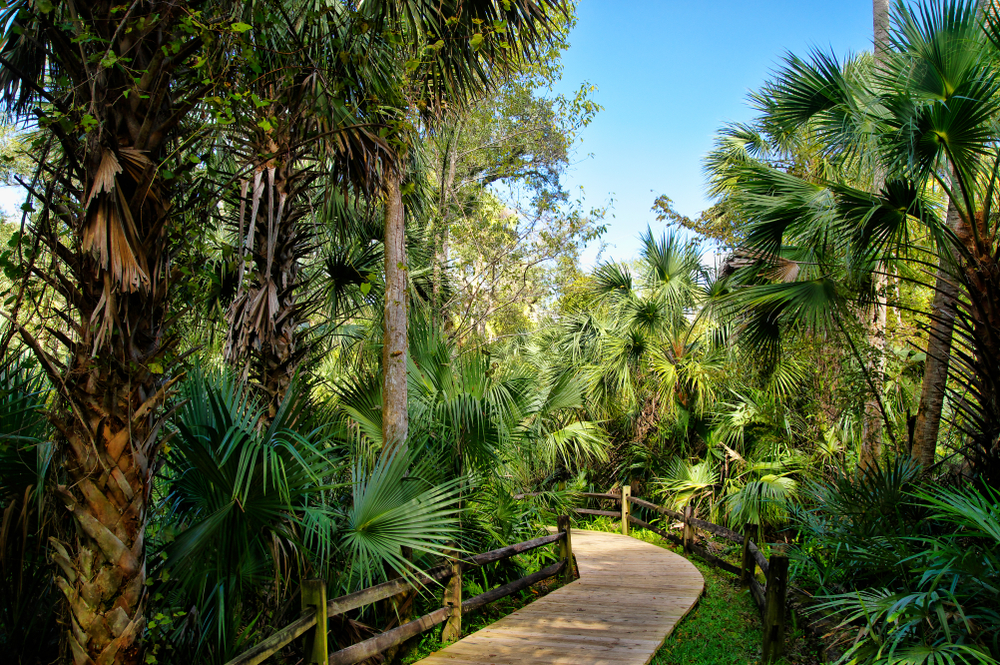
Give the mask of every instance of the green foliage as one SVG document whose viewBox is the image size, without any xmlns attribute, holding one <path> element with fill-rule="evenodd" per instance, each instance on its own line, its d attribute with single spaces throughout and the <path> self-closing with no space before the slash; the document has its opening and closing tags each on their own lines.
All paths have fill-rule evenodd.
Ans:
<svg viewBox="0 0 1000 665">
<path fill-rule="evenodd" d="M 842 660 L 878 664 L 971 663 L 996 664 L 1000 655 L 1000 615 L 995 600 L 1000 587 L 1000 524 L 996 509 L 1000 497 L 993 489 L 914 489 L 904 498 L 934 526 L 906 535 L 895 532 L 892 524 L 877 537 L 847 541 L 842 545 L 855 551 L 855 559 L 893 562 L 896 575 L 886 574 L 873 581 L 871 575 L 851 581 L 855 590 L 828 596 L 819 609 L 839 613 L 845 625 L 849 622 L 863 625 L 862 637 L 847 652 Z M 886 499 L 890 493 L 884 490 L 876 492 Z"/>
<path fill-rule="evenodd" d="M 177 585 L 202 614 L 194 652 L 220 662 L 237 653 L 252 635 L 241 631 L 245 622 L 254 623 L 266 612 L 276 611 L 276 601 L 286 594 L 290 575 L 327 570 L 337 546 L 331 481 L 343 465 L 325 425 L 309 426 L 307 419 L 307 400 L 295 385 L 291 388 L 275 419 L 265 426 L 262 408 L 254 399 L 250 390 L 229 373 L 195 368 L 181 391 L 184 401 L 174 422 L 177 433 L 168 457 L 162 542 L 164 561 L 159 577 L 165 588 L 158 593 L 177 593 Z M 266 590 L 270 584 L 273 598 L 268 602 Z"/>
<path fill-rule="evenodd" d="M 440 557 L 444 555 L 445 545 L 456 538 L 459 532 L 456 517 L 460 511 L 457 504 L 460 477 L 436 486 L 426 478 L 432 475 L 430 459 L 414 464 L 406 449 L 392 453 L 384 453 L 369 472 L 359 461 L 352 469 L 353 502 L 345 517 L 343 540 L 344 554 L 351 565 L 350 576 L 353 586 L 363 588 L 385 579 L 389 567 L 402 577 L 411 577 L 410 563 L 404 557 L 404 550 Z"/>
<path fill-rule="evenodd" d="M 45 487 L 51 475 L 52 445 L 49 441 L 49 428 L 44 416 L 50 388 L 44 373 L 29 352 L 16 346 L 8 349 L 0 365 L 0 648 L 13 656 L 15 662 L 23 665 L 55 657 L 57 646 L 55 637 L 57 596 L 48 568 L 46 539 L 54 533 L 53 508 Z"/>
</svg>

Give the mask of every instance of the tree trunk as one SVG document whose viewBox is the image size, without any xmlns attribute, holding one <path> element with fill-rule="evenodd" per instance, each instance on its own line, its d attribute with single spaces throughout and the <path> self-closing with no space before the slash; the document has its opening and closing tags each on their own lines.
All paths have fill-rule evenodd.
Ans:
<svg viewBox="0 0 1000 665">
<path fill-rule="evenodd" d="M 407 388 L 408 321 L 407 316 L 407 271 L 405 245 L 405 229 L 404 210 L 401 193 L 402 173 L 394 172 L 386 176 L 386 184 L 384 257 L 385 263 L 385 286 L 383 361 L 383 402 L 382 423 L 383 445 L 388 452 L 405 445 L 408 431 Z"/>
<path fill-rule="evenodd" d="M 876 269 L 875 286 L 875 301 L 867 323 L 869 348 L 874 354 L 866 368 L 876 391 L 881 391 L 885 369 L 885 335 L 887 316 L 886 296 L 887 282 L 884 264 L 880 263 Z M 882 437 L 884 421 L 877 395 L 870 395 L 866 401 L 862 429 L 862 443 L 859 466 L 864 469 L 876 464 L 881 452 Z M 889 0 L 873 0 L 873 41 L 876 69 L 884 62 L 889 45 L 888 33 L 889 21 Z M 884 167 L 876 163 L 872 191 L 877 194 L 884 186 L 885 176 Z"/>
<path fill-rule="evenodd" d="M 164 373 L 165 354 L 172 349 L 166 327 L 169 318 L 170 246 L 166 237 L 169 194 L 154 177 L 155 164 L 140 153 L 119 146 L 120 161 L 137 160 L 117 175 L 111 190 L 94 195 L 90 207 L 81 212 L 79 226 L 83 240 L 74 244 L 75 252 L 44 230 L 40 231 L 67 263 L 38 274 L 49 280 L 59 276 L 65 301 L 73 305 L 61 313 L 72 327 L 60 337 L 68 353 L 57 361 L 25 330 L 20 331 L 40 359 L 61 396 L 48 416 L 56 429 L 56 458 L 64 474 L 56 491 L 68 511 L 74 535 L 65 542 L 52 539 L 52 559 L 60 571 L 54 580 L 68 602 L 69 620 L 65 639 L 75 665 L 141 663 L 140 638 L 145 628 L 145 527 L 157 457 L 160 430 L 166 416 L 157 414 L 171 384 Z M 110 245 L 106 260 L 102 254 L 103 232 L 88 237 L 91 226 L 101 223 L 120 224 L 128 217 L 139 221 L 133 252 Z M 115 158 L 110 148 L 104 148 L 89 178 L 92 184 Z M 78 285 L 65 280 L 67 274 L 80 276 Z M 133 195 L 142 188 L 154 194 L 140 197 Z M 119 202 L 124 200 L 134 202 L 127 209 Z"/>
<path fill-rule="evenodd" d="M 436 230 L 434 238 L 434 257 L 432 311 L 441 330 L 449 331 L 452 323 L 448 311 L 450 303 L 445 300 L 442 286 L 448 263 L 451 215 L 451 207 L 454 196 L 453 188 L 457 170 L 458 156 L 458 144 L 462 129 L 461 121 L 456 118 L 447 137 L 444 152 L 442 156 L 442 164 L 439 203 L 439 211 L 440 227 Z"/>
<path fill-rule="evenodd" d="M 925 366 L 911 452 L 912 457 L 926 469 L 933 465 L 949 369 L 953 333 L 959 289 L 954 276 L 948 273 L 954 269 L 947 266 L 945 252 L 940 252 L 935 284 L 935 291 L 931 308 Z M 953 231 L 957 231 L 963 223 L 957 207 L 949 200 L 946 223 Z"/>
<path fill-rule="evenodd" d="M 244 194 L 239 202 L 240 216 L 237 230 L 241 259 L 250 258 L 250 273 L 244 277 L 241 269 L 238 291 L 227 313 L 229 326 L 224 353 L 226 360 L 240 371 L 244 379 L 250 379 L 262 393 L 267 404 L 269 421 L 275 417 L 293 377 L 307 350 L 301 347 L 298 329 L 305 315 L 299 297 L 302 284 L 300 258 L 308 252 L 313 239 L 312 225 L 305 219 L 308 210 L 301 204 L 302 194 L 316 174 L 300 166 L 298 156 L 286 149 L 280 149 L 272 142 L 259 152 L 281 155 L 257 170 L 248 200 Z M 250 212 L 249 227 L 244 229 L 244 212 Z"/>
</svg>

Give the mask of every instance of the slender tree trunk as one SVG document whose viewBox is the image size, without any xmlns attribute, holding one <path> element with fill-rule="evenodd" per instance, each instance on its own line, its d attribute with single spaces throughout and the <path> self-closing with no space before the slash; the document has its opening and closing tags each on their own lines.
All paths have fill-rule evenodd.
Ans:
<svg viewBox="0 0 1000 665">
<path fill-rule="evenodd" d="M 885 334 L 887 319 L 886 291 L 888 286 L 884 263 L 877 266 L 874 288 L 875 292 L 875 301 L 867 322 L 869 347 L 874 355 L 866 369 L 870 374 L 875 390 L 881 390 L 885 371 L 885 352 L 886 338 Z M 859 465 L 863 468 L 867 468 L 875 464 L 880 456 L 884 421 L 877 395 L 872 395 L 866 400 L 862 430 L 862 445 Z M 888 33 L 889 21 L 889 0 L 873 0 L 873 40 L 876 68 L 880 67 L 885 61 L 889 45 Z M 873 192 L 877 194 L 884 187 L 885 177 L 884 167 L 880 164 L 876 164 L 873 179 Z"/>
<path fill-rule="evenodd" d="M 939 265 L 936 276 L 934 297 L 932 302 L 925 365 L 911 451 L 911 456 L 926 469 L 933 465 L 949 369 L 953 330 L 955 321 L 959 287 L 947 264 L 946 251 L 939 253 Z M 949 200 L 946 221 L 948 227 L 959 234 L 964 223 L 956 205 Z"/>
<path fill-rule="evenodd" d="M 442 165 L 439 204 L 440 225 L 435 234 L 435 252 L 433 274 L 433 312 L 442 330 L 451 330 L 451 319 L 448 313 L 448 302 L 445 301 L 442 286 L 448 263 L 451 215 L 451 206 L 454 196 L 453 187 L 457 170 L 457 148 L 462 129 L 461 121 L 456 118 L 447 139 Z"/>
<path fill-rule="evenodd" d="M 401 193 L 402 172 L 393 172 L 386 177 L 385 227 L 384 250 L 386 292 L 385 296 L 383 358 L 383 416 L 382 431 L 385 450 L 392 450 L 405 445 L 408 432 L 407 389 L 408 320 L 407 315 L 407 271 L 405 245 L 405 229 L 404 210 Z"/>
</svg>

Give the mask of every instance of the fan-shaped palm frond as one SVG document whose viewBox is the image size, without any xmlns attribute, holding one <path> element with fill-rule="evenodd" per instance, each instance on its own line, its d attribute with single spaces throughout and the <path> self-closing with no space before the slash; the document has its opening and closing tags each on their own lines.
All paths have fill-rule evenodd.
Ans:
<svg viewBox="0 0 1000 665">
<path fill-rule="evenodd" d="M 671 464 L 667 475 L 657 479 L 655 483 L 659 486 L 661 494 L 669 498 L 674 509 L 678 510 L 686 506 L 711 498 L 719 480 L 718 472 L 709 460 L 704 460 L 693 464 L 676 457 Z"/>
<path fill-rule="evenodd" d="M 357 463 L 352 470 L 353 504 L 347 512 L 343 541 L 351 566 L 351 577 L 357 587 L 366 587 L 386 576 L 387 566 L 403 577 L 413 577 L 411 563 L 404 557 L 403 548 L 434 556 L 443 556 L 448 542 L 454 540 L 459 532 L 457 517 L 460 512 L 458 504 L 460 478 L 436 485 L 426 479 L 430 466 L 429 461 L 413 464 L 406 449 L 398 450 L 380 457 L 370 472 Z"/>
</svg>

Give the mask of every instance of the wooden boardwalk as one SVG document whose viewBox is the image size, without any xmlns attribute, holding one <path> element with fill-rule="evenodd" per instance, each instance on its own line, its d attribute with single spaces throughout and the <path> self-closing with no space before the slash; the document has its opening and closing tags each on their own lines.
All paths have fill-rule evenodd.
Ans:
<svg viewBox="0 0 1000 665">
<path fill-rule="evenodd" d="M 573 530 L 572 543 L 579 567 L 580 578 L 477 632 L 419 661 L 418 665 L 646 665 L 677 624 L 694 605 L 704 589 L 704 578 L 688 560 L 662 548 L 622 535 L 598 532 Z"/>
</svg>

